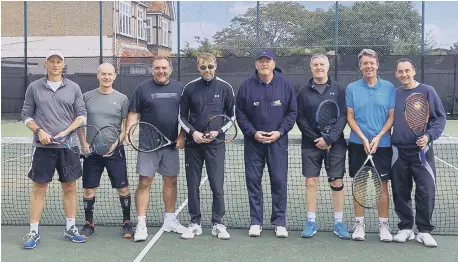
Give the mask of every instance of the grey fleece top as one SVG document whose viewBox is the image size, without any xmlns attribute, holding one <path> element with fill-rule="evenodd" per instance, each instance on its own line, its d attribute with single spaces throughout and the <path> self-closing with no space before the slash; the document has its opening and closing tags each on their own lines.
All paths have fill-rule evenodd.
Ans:
<svg viewBox="0 0 458 262">
<path fill-rule="evenodd" d="M 38 126 L 52 136 L 55 136 L 66 129 L 77 117 L 82 117 L 86 118 L 86 110 L 80 86 L 67 78 L 63 78 L 61 86 L 55 91 L 47 84 L 47 77 L 44 77 L 31 83 L 26 91 L 24 103 L 22 111 L 22 118 L 25 123 L 33 119 Z M 33 145 L 37 147 L 56 148 L 63 148 L 66 146 L 55 144 L 45 145 L 39 144 L 37 135 L 34 134 Z"/>
</svg>

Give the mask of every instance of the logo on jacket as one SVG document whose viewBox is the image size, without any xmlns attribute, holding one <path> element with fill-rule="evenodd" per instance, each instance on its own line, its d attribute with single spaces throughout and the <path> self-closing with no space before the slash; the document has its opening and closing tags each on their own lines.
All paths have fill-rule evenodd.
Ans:
<svg viewBox="0 0 458 262">
<path fill-rule="evenodd" d="M 335 95 L 335 93 L 334 92 L 330 92 L 330 95 Z"/>
<path fill-rule="evenodd" d="M 219 98 L 221 96 L 219 95 L 215 95 L 216 98 Z"/>
<path fill-rule="evenodd" d="M 259 102 L 253 102 L 254 106 L 259 106 Z"/>
<path fill-rule="evenodd" d="M 272 106 L 281 106 L 281 101 L 280 100 L 276 100 L 272 102 L 271 105 Z"/>
</svg>

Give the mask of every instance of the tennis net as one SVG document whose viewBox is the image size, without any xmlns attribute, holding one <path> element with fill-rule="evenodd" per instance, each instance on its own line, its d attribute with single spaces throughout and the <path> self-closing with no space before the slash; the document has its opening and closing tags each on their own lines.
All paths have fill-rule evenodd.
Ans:
<svg viewBox="0 0 458 262">
<path fill-rule="evenodd" d="M 30 138 L 2 137 L 1 152 L 2 169 L 1 180 L 1 216 L 2 225 L 29 225 L 29 201 L 32 182 L 27 176 L 31 161 L 32 147 Z M 434 143 L 436 158 L 437 180 L 436 207 L 433 216 L 433 223 L 436 227 L 434 234 L 458 235 L 458 138 L 444 137 Z M 243 139 L 238 139 L 227 145 L 225 171 L 225 194 L 226 214 L 223 221 L 228 228 L 248 228 L 250 222 L 248 200 L 244 171 L 243 148 Z M 289 230 L 302 230 L 306 217 L 305 194 L 304 180 L 301 169 L 300 138 L 290 136 L 289 149 L 287 224 Z M 122 218 L 122 212 L 116 190 L 112 188 L 105 170 L 102 178 L 101 185 L 97 192 L 94 213 L 94 220 L 97 225 L 120 225 Z M 62 205 L 62 188 L 55 174 L 53 182 L 49 184 L 46 196 L 45 208 L 40 221 L 40 225 L 65 225 L 65 218 Z M 330 188 L 323 168 L 319 182 L 317 220 L 321 231 L 333 231 L 333 213 Z M 147 226 L 161 226 L 163 219 L 162 182 L 161 176 L 156 176 L 152 186 L 147 217 Z M 201 192 L 202 226 L 211 227 L 211 214 L 212 196 L 204 167 L 203 171 Z M 134 195 L 138 182 L 135 170 L 137 152 L 125 145 L 127 160 L 130 190 L 133 197 L 132 206 L 132 219 L 136 220 Z M 264 200 L 264 228 L 270 228 L 271 198 L 269 176 L 266 168 L 263 178 Z M 181 171 L 178 182 L 177 208 L 186 204 L 187 195 L 186 180 L 184 170 L 184 151 L 180 149 Z M 350 188 L 351 182 L 347 172 L 345 179 L 345 201 L 344 220 L 350 228 L 353 215 L 352 201 Z M 366 232 L 378 232 L 378 220 L 377 209 L 366 210 Z M 77 224 L 84 224 L 83 192 L 81 179 L 78 179 L 78 201 Z M 393 209 L 393 204 L 391 199 L 389 218 L 390 225 L 396 231 L 398 219 Z M 190 222 L 186 205 L 177 218 L 184 224 Z M 414 198 L 411 204 L 415 207 Z M 389 196 L 392 200 L 391 188 Z"/>
</svg>

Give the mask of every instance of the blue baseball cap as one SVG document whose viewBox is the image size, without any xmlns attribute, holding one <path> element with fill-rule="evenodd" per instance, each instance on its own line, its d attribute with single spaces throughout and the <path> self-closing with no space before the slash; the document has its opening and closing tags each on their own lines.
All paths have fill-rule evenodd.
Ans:
<svg viewBox="0 0 458 262">
<path fill-rule="evenodd" d="M 256 55 L 256 60 L 257 60 L 262 57 L 266 57 L 273 60 L 275 59 L 275 53 L 274 55 L 273 51 L 269 50 L 265 50 L 260 52 Z"/>
</svg>

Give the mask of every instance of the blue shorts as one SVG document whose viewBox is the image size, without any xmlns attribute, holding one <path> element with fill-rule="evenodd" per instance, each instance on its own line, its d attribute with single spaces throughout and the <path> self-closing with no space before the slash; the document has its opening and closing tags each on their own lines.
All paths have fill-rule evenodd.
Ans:
<svg viewBox="0 0 458 262">
<path fill-rule="evenodd" d="M 121 145 L 116 149 L 112 155 L 108 157 L 104 157 L 99 155 L 91 155 L 85 158 L 83 164 L 83 188 L 88 189 L 96 188 L 100 186 L 100 182 L 102 174 L 105 168 L 106 168 L 109 177 L 113 188 L 123 188 L 128 186 L 128 181 L 126 159 L 124 148 L 125 147 Z"/>
</svg>

